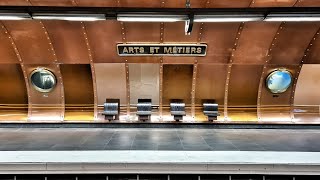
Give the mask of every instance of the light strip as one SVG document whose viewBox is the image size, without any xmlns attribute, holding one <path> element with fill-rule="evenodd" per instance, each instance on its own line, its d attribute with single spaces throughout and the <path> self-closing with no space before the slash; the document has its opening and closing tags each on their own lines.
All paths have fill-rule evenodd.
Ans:
<svg viewBox="0 0 320 180">
<path fill-rule="evenodd" d="M 292 22 L 309 21 L 307 22 L 314 21 L 320 21 L 320 14 L 312 14 L 304 13 L 306 14 L 294 13 L 289 14 L 283 13 L 272 13 L 268 15 L 267 15 L 264 21 L 283 21 Z"/>
<path fill-rule="evenodd" d="M 119 14 L 117 15 L 117 19 L 118 21 L 129 22 L 176 22 L 189 20 L 187 15 L 164 15 L 156 14 L 152 15 L 148 14 Z"/>
<path fill-rule="evenodd" d="M 91 21 L 106 20 L 106 18 L 104 14 L 58 14 L 40 13 L 36 13 L 32 14 L 32 16 L 33 19 L 46 20 L 58 20 L 75 21 Z"/>
<path fill-rule="evenodd" d="M 195 15 L 194 18 L 194 22 L 244 22 L 257 21 L 261 21 L 264 19 L 264 15 L 262 14 L 242 14 L 240 15 L 234 14 L 230 15 Z"/>
<path fill-rule="evenodd" d="M 27 13 L 0 13 L 0 20 L 26 20 L 31 19 L 31 16 Z"/>
</svg>

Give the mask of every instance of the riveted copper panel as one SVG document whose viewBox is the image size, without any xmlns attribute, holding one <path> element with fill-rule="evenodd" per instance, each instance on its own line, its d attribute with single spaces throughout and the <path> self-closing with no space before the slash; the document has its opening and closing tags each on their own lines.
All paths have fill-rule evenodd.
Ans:
<svg viewBox="0 0 320 180">
<path fill-rule="evenodd" d="M 204 28 L 203 32 L 203 36 L 201 42 L 208 44 L 207 51 L 207 55 L 204 57 L 199 57 L 198 59 L 198 63 L 228 63 L 229 60 L 231 55 L 232 47 L 234 46 L 234 42 L 237 34 L 238 33 L 239 23 L 205 23 L 203 27 Z"/>
<path fill-rule="evenodd" d="M 280 64 L 284 65 L 295 64 L 299 64 L 304 54 L 305 49 L 307 48 L 311 40 L 318 29 L 320 24 L 313 22 L 302 22 L 296 23 L 290 22 L 292 23 L 286 23 L 277 40 L 275 44 L 272 48 L 272 59 L 270 60 L 270 64 Z"/>
<path fill-rule="evenodd" d="M 78 5 L 81 6 L 88 6 L 105 7 L 116 7 L 117 5 L 117 0 L 75 0 Z"/>
<path fill-rule="evenodd" d="M 196 106 L 202 106 L 203 101 L 201 100 L 209 99 L 213 99 L 217 101 L 215 102 L 223 106 L 224 102 L 224 87 L 226 79 L 227 67 L 227 65 L 221 65 L 203 64 L 199 64 L 198 67 L 196 86 L 196 91 L 195 100 Z"/>
<path fill-rule="evenodd" d="M 148 0 L 147 1 L 145 0 L 133 0 L 135 1 L 129 0 L 120 0 L 120 3 L 121 7 L 136 7 L 151 8 L 155 8 L 160 7 L 161 3 L 160 0 L 150 0 L 152 1 Z"/>
<path fill-rule="evenodd" d="M 152 99 L 152 104 L 155 105 L 159 105 L 159 64 L 129 64 L 129 69 L 130 91 L 130 103 L 131 105 L 135 105 L 138 103 L 138 99 Z"/>
<path fill-rule="evenodd" d="M 257 104 L 257 95 L 259 85 L 260 77 L 259 75 L 261 74 L 263 66 L 261 65 L 237 65 L 237 64 L 232 66 L 230 80 L 229 82 L 228 103 L 229 106 L 256 106 Z"/>
<path fill-rule="evenodd" d="M 64 110 L 63 105 L 64 101 L 62 100 L 61 96 L 64 96 L 61 94 L 63 91 L 62 81 L 61 79 L 58 75 L 59 67 L 58 65 L 48 64 L 40 64 L 36 65 L 26 65 L 26 71 L 28 75 L 29 80 L 30 100 L 29 104 L 31 104 L 30 115 L 30 117 L 29 117 L 31 121 L 59 121 L 63 119 Z M 57 81 L 56 86 L 51 92 L 47 93 L 43 93 L 39 92 L 33 87 L 31 82 L 30 80 L 30 76 L 33 71 L 39 67 L 41 68 L 45 68 L 50 71 L 54 74 L 56 75 L 56 79 Z"/>
<path fill-rule="evenodd" d="M 0 83 L 1 81 L 0 90 L 0 121 L 17 120 L 27 120 L 28 104 L 27 92 L 23 74 L 21 68 L 19 64 L 0 64 Z"/>
<path fill-rule="evenodd" d="M 65 120 L 93 120 L 93 108 L 94 100 L 93 85 L 92 76 L 91 72 L 90 65 L 82 64 L 73 65 L 67 64 L 61 64 L 61 72 L 64 83 L 65 103 L 66 112 L 65 113 Z"/>
<path fill-rule="evenodd" d="M 191 94 L 192 79 L 193 71 L 193 65 L 163 65 L 163 104 L 165 105 L 169 105 L 171 99 L 183 99 L 186 104 L 190 104 Z"/>
<path fill-rule="evenodd" d="M 210 0 L 207 6 L 207 7 L 214 8 L 240 8 L 249 7 L 250 4 L 252 0 L 226 0 L 228 1 L 224 0 Z"/>
<path fill-rule="evenodd" d="M 253 7 L 290 7 L 294 5 L 297 1 L 298 0 L 254 0 L 251 5 Z"/>
<path fill-rule="evenodd" d="M 237 48 L 234 54 L 233 61 L 234 63 L 247 64 L 264 64 L 266 60 L 266 56 L 271 43 L 279 27 L 280 23 L 274 22 L 267 22 L 269 23 L 261 22 L 249 22 L 244 24 L 244 29 L 243 27 L 242 33 L 239 39 Z"/>
<path fill-rule="evenodd" d="M 97 63 L 93 65 L 95 66 L 95 68 L 96 82 L 97 86 L 98 106 L 102 107 L 107 98 L 118 99 L 120 99 L 120 102 L 121 106 L 126 106 L 127 102 L 126 93 L 126 77 L 125 64 L 123 63 L 115 63 L 111 64 L 105 63 Z M 105 119 L 102 115 L 103 108 L 99 109 L 98 118 L 101 119 Z"/>
<path fill-rule="evenodd" d="M 29 5 L 28 1 L 24 0 L 1 0 L 0 3 L 0 5 L 16 6 L 25 6 Z"/>
<path fill-rule="evenodd" d="M 114 63 L 125 62 L 124 58 L 120 58 L 117 53 L 117 49 L 116 46 L 117 44 L 122 42 L 121 31 L 121 26 L 119 22 L 115 21 L 98 21 L 96 22 L 90 22 L 86 23 L 86 28 L 88 36 L 90 46 L 92 49 L 92 53 L 93 59 L 95 63 Z"/>
<path fill-rule="evenodd" d="M 48 64 L 54 61 L 54 57 L 52 53 L 49 49 L 51 49 L 48 43 L 47 37 L 45 35 L 44 31 L 40 22 L 35 20 L 30 21 L 29 19 L 25 21 L 3 21 L 3 22 L 14 40 L 16 45 L 25 64 Z"/>
<path fill-rule="evenodd" d="M 304 65 L 303 65 L 299 75 L 298 81 L 296 87 L 294 99 L 294 105 L 320 105 L 320 92 L 319 94 L 320 81 L 319 76 L 320 78 L 320 65 L 318 64 L 306 64 Z"/>
<path fill-rule="evenodd" d="M 1 56 L 0 60 L 0 64 L 5 63 L 3 64 L 12 63 L 19 63 L 18 59 L 13 48 L 12 47 L 11 42 L 8 35 L 4 29 L 5 28 L 1 28 L 0 35 L 0 52 Z"/>
<path fill-rule="evenodd" d="M 89 63 L 89 59 L 88 52 L 82 32 L 81 26 L 80 22 L 62 21 L 42 21 L 45 25 L 53 45 L 59 62 L 66 64 L 84 64 Z"/>
<path fill-rule="evenodd" d="M 204 120 L 208 119 L 203 115 L 202 103 L 206 100 L 213 99 L 219 104 L 219 110 L 221 115 L 219 116 L 218 121 L 221 117 L 223 120 L 224 91 L 224 87 L 226 79 L 227 67 L 227 65 L 223 65 L 203 64 L 198 64 L 198 68 L 196 80 L 196 85 L 195 90 L 196 88 L 195 99 L 195 111 L 196 119 L 199 120 Z"/>
<path fill-rule="evenodd" d="M 303 7 L 319 7 L 320 5 L 320 1 L 318 0 L 299 0 L 296 5 L 296 6 Z"/>
<path fill-rule="evenodd" d="M 164 23 L 164 43 L 197 43 L 199 26 L 200 25 L 199 23 L 195 23 L 191 35 L 185 35 L 184 30 L 184 26 L 186 25 L 182 22 L 177 22 L 179 23 Z M 194 57 L 184 57 L 164 56 L 163 59 L 163 63 L 168 64 L 174 63 L 183 64 L 193 64 L 194 62 Z"/>
<path fill-rule="evenodd" d="M 261 91 L 261 120 L 264 121 L 291 121 L 290 112 L 290 99 L 292 89 L 292 85 L 288 88 L 286 92 L 280 94 L 276 94 L 276 95 L 272 93 L 266 88 L 266 84 L 265 81 L 267 77 L 270 73 L 278 68 L 284 68 L 291 72 L 293 78 L 294 77 L 296 76 L 296 72 L 298 68 L 298 65 L 288 65 L 284 66 L 278 65 L 267 65 L 266 68 L 265 73 L 262 78 L 263 78 L 262 86 Z"/>
<path fill-rule="evenodd" d="M 320 50 L 319 52 L 320 46 L 320 38 L 315 38 L 317 39 L 313 42 L 308 54 L 307 57 L 305 57 L 304 63 L 309 64 L 320 64 Z M 318 37 L 319 35 L 319 31 L 317 35 Z"/>
<path fill-rule="evenodd" d="M 160 43 L 160 23 L 125 23 L 124 26 L 125 26 L 125 30 L 126 42 L 129 43 Z M 139 57 L 125 57 L 126 61 L 127 59 L 129 63 L 155 63 L 159 62 L 159 57 L 153 56 L 155 57 L 149 56 L 141 56 Z"/>
<path fill-rule="evenodd" d="M 319 105 L 315 106 L 294 106 L 293 113 L 294 111 L 294 122 L 297 123 L 309 124 L 312 123 L 320 123 L 320 118 Z"/>
<path fill-rule="evenodd" d="M 165 7 L 172 8 L 185 8 L 186 6 L 186 1 L 184 0 L 165 0 Z M 204 7 L 207 0 L 191 0 L 190 3 L 190 7 L 193 8 L 200 8 Z"/>
<path fill-rule="evenodd" d="M 34 6 L 72 6 L 72 0 L 53 0 L 55 1 L 51 0 L 29 0 L 32 4 Z"/>
</svg>

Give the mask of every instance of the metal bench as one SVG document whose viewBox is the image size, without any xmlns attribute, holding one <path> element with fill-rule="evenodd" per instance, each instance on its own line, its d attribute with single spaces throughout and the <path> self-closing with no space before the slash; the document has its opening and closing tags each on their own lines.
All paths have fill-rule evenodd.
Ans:
<svg viewBox="0 0 320 180">
<path fill-rule="evenodd" d="M 106 102 L 104 104 L 104 110 L 102 114 L 105 115 L 105 120 L 109 120 L 109 121 L 117 119 L 119 119 L 119 115 L 120 107 L 119 109 L 120 104 L 120 100 L 118 99 L 106 99 Z"/>
<path fill-rule="evenodd" d="M 174 116 L 174 120 L 178 121 L 183 119 L 183 115 L 184 116 L 186 115 L 185 108 L 185 103 L 179 102 L 172 102 L 171 104 L 170 102 L 170 107 L 171 115 Z"/>
<path fill-rule="evenodd" d="M 139 120 L 145 121 L 150 120 L 150 119 L 152 112 L 152 100 L 150 99 L 138 99 L 137 110 L 137 114 L 139 118 Z"/>
<path fill-rule="evenodd" d="M 203 103 L 203 110 L 204 108 L 203 112 L 207 117 L 208 115 L 208 120 L 210 121 L 217 120 L 217 116 L 219 116 L 220 115 L 218 111 L 218 104 L 214 103 Z"/>
</svg>

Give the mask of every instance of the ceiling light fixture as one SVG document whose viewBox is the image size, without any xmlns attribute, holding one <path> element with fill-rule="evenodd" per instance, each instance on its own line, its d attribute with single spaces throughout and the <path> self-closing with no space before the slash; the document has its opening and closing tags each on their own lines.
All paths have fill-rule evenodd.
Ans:
<svg viewBox="0 0 320 180">
<path fill-rule="evenodd" d="M 117 19 L 118 21 L 129 22 L 174 22 L 185 21 L 189 20 L 188 15 L 178 15 L 160 14 L 119 14 L 117 15 Z"/>
<path fill-rule="evenodd" d="M 264 19 L 264 15 L 262 14 L 230 14 L 232 15 L 224 14 L 218 14 L 216 15 L 195 15 L 194 18 L 194 22 L 244 22 L 257 21 L 261 21 Z"/>
<path fill-rule="evenodd" d="M 293 22 L 310 21 L 320 21 L 320 13 L 271 13 L 267 15 L 264 21 L 282 21 Z"/>
<path fill-rule="evenodd" d="M 75 21 L 91 21 L 106 20 L 105 14 L 58 14 L 40 13 L 36 13 L 32 14 L 32 16 L 33 19 L 46 20 L 58 20 Z"/>
<path fill-rule="evenodd" d="M 0 20 L 26 20 L 31 19 L 31 16 L 27 13 L 0 13 Z"/>
</svg>

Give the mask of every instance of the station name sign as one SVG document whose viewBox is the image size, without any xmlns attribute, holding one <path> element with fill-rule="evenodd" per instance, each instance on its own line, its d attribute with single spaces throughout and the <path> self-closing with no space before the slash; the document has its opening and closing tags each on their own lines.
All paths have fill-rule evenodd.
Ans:
<svg viewBox="0 0 320 180">
<path fill-rule="evenodd" d="M 118 44 L 117 47 L 118 55 L 121 56 L 205 56 L 206 54 L 207 45 L 205 44 Z"/>
</svg>

